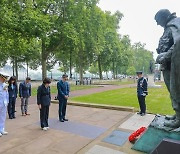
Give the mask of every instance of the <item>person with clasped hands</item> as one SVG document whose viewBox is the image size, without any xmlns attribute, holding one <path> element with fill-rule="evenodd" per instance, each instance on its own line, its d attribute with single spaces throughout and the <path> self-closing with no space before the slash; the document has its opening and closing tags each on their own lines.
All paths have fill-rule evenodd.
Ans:
<svg viewBox="0 0 180 154">
<path fill-rule="evenodd" d="M 29 99 L 31 95 L 31 82 L 30 84 L 31 78 L 29 77 L 27 77 L 25 81 L 21 83 L 20 82 L 19 89 L 19 96 L 21 99 L 21 108 L 22 116 L 30 115 L 28 112 L 28 107 Z"/>
<path fill-rule="evenodd" d="M 145 99 L 148 94 L 148 86 L 146 78 L 144 78 L 142 73 L 144 72 L 141 71 L 137 71 L 136 73 L 138 77 L 137 88 L 137 95 L 140 108 L 140 112 L 136 113 L 142 116 L 144 116 L 146 113 L 146 104 Z"/>
<path fill-rule="evenodd" d="M 5 131 L 5 122 L 6 118 L 7 108 L 9 101 L 8 86 L 5 82 L 8 78 L 9 76 L 4 73 L 0 73 L 0 138 L 2 135 L 6 135 L 9 133 Z"/>
<path fill-rule="evenodd" d="M 18 87 L 16 79 L 17 78 L 13 76 L 11 77 L 10 78 L 8 82 L 9 85 L 8 86 L 9 99 L 8 110 L 9 119 L 13 119 L 17 118 L 15 116 L 15 110 L 16 100 L 18 92 Z"/>
<path fill-rule="evenodd" d="M 47 131 L 49 128 L 48 120 L 49 114 L 49 108 L 51 101 L 51 97 L 50 86 L 51 80 L 49 78 L 45 78 L 42 85 L 38 87 L 37 94 L 37 102 L 40 112 L 40 121 L 42 130 Z"/>
<path fill-rule="evenodd" d="M 57 84 L 58 93 L 59 107 L 59 121 L 62 122 L 67 121 L 69 120 L 65 118 L 66 114 L 66 111 L 67 101 L 69 97 L 69 85 L 67 81 L 68 79 L 68 75 L 64 74 L 62 77 L 62 78 Z"/>
</svg>

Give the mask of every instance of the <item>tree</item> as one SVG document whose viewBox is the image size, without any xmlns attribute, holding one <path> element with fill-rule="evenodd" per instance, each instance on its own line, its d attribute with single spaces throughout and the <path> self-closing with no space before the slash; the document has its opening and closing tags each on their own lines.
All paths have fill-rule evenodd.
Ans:
<svg viewBox="0 0 180 154">
<path fill-rule="evenodd" d="M 13 1 L 11 0 L 0 0 L 0 64 L 4 65 L 9 58 L 13 65 L 13 72 L 18 78 L 18 68 L 23 65 L 27 65 L 27 76 L 29 73 L 28 68 L 37 69 L 38 66 L 42 65 L 42 79 L 47 76 L 47 71 L 50 71 L 57 62 L 60 64 L 60 69 L 64 72 L 69 72 L 71 78 L 71 73 L 73 68 L 79 72 L 81 84 L 83 80 L 83 75 L 86 70 L 90 70 L 92 73 L 97 67 L 100 79 L 102 79 L 102 73 L 112 71 L 115 79 L 119 73 L 126 73 L 133 65 L 137 70 L 142 69 L 148 73 L 150 61 L 153 61 L 152 54 L 147 50 L 145 48 L 143 44 L 139 43 L 132 45 L 128 36 L 122 36 L 118 34 L 119 26 L 123 14 L 117 11 L 113 14 L 110 12 L 104 12 L 97 6 L 98 0 L 37 0 L 26 1 L 22 0 Z M 143 60 L 147 58 L 147 62 Z"/>
<path fill-rule="evenodd" d="M 135 75 L 136 71 L 135 67 L 132 66 L 128 68 L 126 72 L 128 76 L 129 75 Z"/>
<path fill-rule="evenodd" d="M 153 55 L 153 53 L 145 49 L 145 44 L 141 44 L 140 42 L 136 43 L 132 46 L 132 48 L 134 56 L 134 62 L 133 62 L 134 64 L 133 65 L 135 66 L 136 70 L 140 70 L 144 72 L 145 73 L 150 73 L 150 62 L 154 62 Z"/>
<path fill-rule="evenodd" d="M 94 75 L 98 74 L 99 73 L 97 61 L 96 63 L 89 67 L 89 72 Z"/>
</svg>

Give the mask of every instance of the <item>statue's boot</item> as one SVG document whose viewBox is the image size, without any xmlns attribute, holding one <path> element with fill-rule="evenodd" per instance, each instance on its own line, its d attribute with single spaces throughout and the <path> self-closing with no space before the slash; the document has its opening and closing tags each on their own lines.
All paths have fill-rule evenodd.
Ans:
<svg viewBox="0 0 180 154">
<path fill-rule="evenodd" d="M 175 118 L 177 119 L 173 120 L 167 121 L 164 122 L 164 126 L 172 128 L 179 128 L 180 126 L 180 119 Z"/>
<path fill-rule="evenodd" d="M 176 118 L 176 114 L 171 116 L 170 115 L 166 115 L 165 118 L 167 120 L 175 120 Z"/>
</svg>

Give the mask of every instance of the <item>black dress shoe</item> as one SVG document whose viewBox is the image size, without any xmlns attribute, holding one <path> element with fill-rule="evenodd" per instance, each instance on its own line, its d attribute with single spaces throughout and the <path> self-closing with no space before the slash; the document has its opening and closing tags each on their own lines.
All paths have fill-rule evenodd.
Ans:
<svg viewBox="0 0 180 154">
<path fill-rule="evenodd" d="M 64 122 L 64 120 L 62 119 L 58 120 L 61 122 Z"/>
<path fill-rule="evenodd" d="M 67 121 L 69 120 L 64 118 L 64 119 L 62 120 Z"/>
<path fill-rule="evenodd" d="M 144 116 L 146 115 L 146 113 L 142 113 L 139 115 Z"/>
<path fill-rule="evenodd" d="M 12 117 L 14 119 L 17 117 L 14 117 L 16 116 Z"/>
<path fill-rule="evenodd" d="M 9 117 L 9 119 L 13 119 L 13 117 Z"/>
<path fill-rule="evenodd" d="M 141 115 L 143 113 L 141 112 L 137 112 L 138 115 Z"/>
</svg>

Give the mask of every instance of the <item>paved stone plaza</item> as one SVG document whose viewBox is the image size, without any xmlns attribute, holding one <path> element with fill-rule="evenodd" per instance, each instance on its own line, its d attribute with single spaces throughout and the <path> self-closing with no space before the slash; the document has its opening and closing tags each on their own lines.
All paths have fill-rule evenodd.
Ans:
<svg viewBox="0 0 180 154">
<path fill-rule="evenodd" d="M 121 146 L 120 146 L 103 141 L 106 138 L 114 131 L 123 131 L 129 133 L 134 131 L 124 127 L 127 125 L 124 123 L 134 118 L 133 113 L 129 112 L 117 111 L 113 110 L 90 108 L 86 107 L 68 106 L 68 111 L 67 113 L 69 120 L 68 122 L 60 123 L 58 120 L 58 104 L 52 104 L 50 108 L 50 120 L 49 118 L 50 130 L 48 131 L 41 131 L 39 124 L 39 112 L 36 104 L 32 104 L 28 106 L 31 114 L 30 116 L 22 117 L 20 113 L 20 109 L 21 108 L 17 107 L 17 118 L 14 120 L 7 119 L 6 123 L 6 127 L 9 134 L 0 138 L 0 153 L 5 154 L 39 154 L 43 153 L 48 154 L 72 154 L 77 153 L 81 154 L 85 153 L 90 154 L 113 154 L 130 153 L 134 154 L 139 153 L 130 149 L 132 145 L 128 141 L 126 136 L 125 143 Z M 142 125 L 147 123 L 146 118 L 140 117 L 142 118 L 136 122 L 141 122 Z M 149 117 L 148 119 L 154 118 L 150 115 L 146 115 L 145 117 Z M 132 126 L 128 128 L 132 129 Z"/>
<path fill-rule="evenodd" d="M 36 97 L 32 97 L 30 100 L 29 111 L 31 114 L 30 116 L 22 117 L 20 110 L 20 99 L 17 100 L 16 115 L 16 119 L 13 120 L 9 119 L 6 120 L 6 129 L 9 133 L 8 135 L 0 138 L 0 153 L 5 154 L 76 154 L 124 154 L 138 154 L 141 152 L 131 150 L 132 144 L 128 140 L 128 135 L 142 126 L 147 127 L 153 119 L 155 115 L 147 115 L 143 117 L 131 112 L 120 111 L 107 109 L 94 108 L 77 106 L 73 106 L 69 105 L 67 109 L 67 117 L 69 120 L 68 122 L 60 123 L 58 120 L 58 104 L 52 104 L 50 107 L 50 115 L 49 120 L 50 130 L 46 131 L 41 131 L 39 123 L 39 112 L 38 108 L 36 104 Z M 125 85 L 121 86 L 108 86 L 97 88 L 75 91 L 71 93 L 71 97 L 76 96 L 85 95 L 91 93 L 95 93 L 103 91 L 115 89 L 132 86 L 133 85 Z"/>
</svg>

